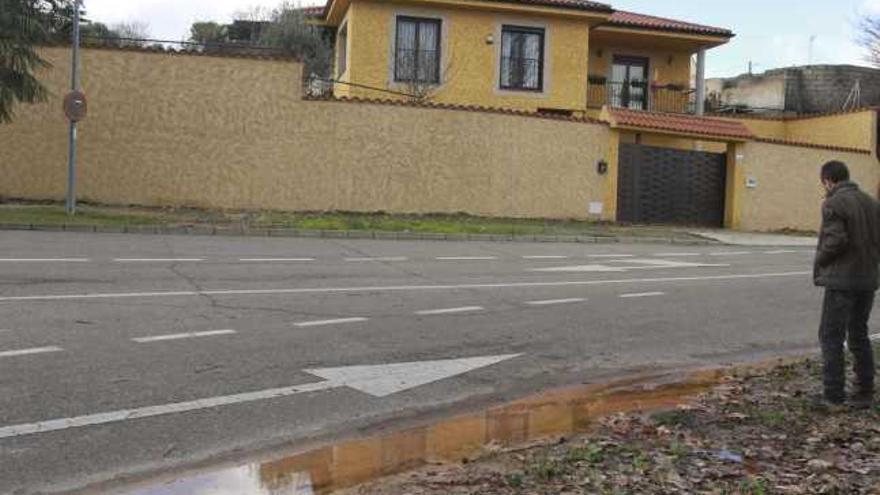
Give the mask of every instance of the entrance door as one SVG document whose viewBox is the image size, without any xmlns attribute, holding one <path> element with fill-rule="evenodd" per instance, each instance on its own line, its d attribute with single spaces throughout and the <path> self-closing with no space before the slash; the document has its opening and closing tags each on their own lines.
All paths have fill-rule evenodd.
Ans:
<svg viewBox="0 0 880 495">
<path fill-rule="evenodd" d="M 648 59 L 639 57 L 615 56 L 613 62 L 611 80 L 611 102 L 613 107 L 643 110 L 648 108 L 647 94 L 648 66 Z"/>
<path fill-rule="evenodd" d="M 718 228 L 724 226 L 726 175 L 726 154 L 689 151 L 632 144 L 621 144 L 619 153 L 618 220 L 628 223 L 681 225 Z"/>
</svg>

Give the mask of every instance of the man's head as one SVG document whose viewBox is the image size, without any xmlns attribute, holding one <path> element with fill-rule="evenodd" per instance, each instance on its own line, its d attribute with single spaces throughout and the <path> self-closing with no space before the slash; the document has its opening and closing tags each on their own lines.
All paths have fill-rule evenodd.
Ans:
<svg viewBox="0 0 880 495">
<path fill-rule="evenodd" d="M 831 161 L 823 165 L 821 172 L 821 180 L 826 190 L 830 191 L 832 189 L 838 184 L 849 180 L 850 176 L 848 168 L 842 161 Z"/>
</svg>

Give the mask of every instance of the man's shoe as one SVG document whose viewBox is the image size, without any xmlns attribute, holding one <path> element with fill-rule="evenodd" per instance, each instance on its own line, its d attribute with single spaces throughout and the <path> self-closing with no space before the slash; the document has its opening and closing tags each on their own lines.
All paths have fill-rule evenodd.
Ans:
<svg viewBox="0 0 880 495">
<path fill-rule="evenodd" d="M 849 402 L 851 408 L 857 410 L 864 410 L 871 409 L 874 404 L 874 395 L 873 391 L 869 392 L 859 392 L 854 394 L 850 397 Z"/>
</svg>

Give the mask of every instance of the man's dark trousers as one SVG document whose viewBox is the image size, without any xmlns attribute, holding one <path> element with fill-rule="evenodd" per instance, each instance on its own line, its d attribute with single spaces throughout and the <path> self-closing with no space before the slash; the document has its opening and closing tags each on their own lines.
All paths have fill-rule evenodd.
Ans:
<svg viewBox="0 0 880 495">
<path fill-rule="evenodd" d="M 854 371 L 856 378 L 855 394 L 869 394 L 873 392 L 874 384 L 874 363 L 873 350 L 868 331 L 868 324 L 873 306 L 875 295 L 874 291 L 855 291 L 826 289 L 822 317 L 819 335 L 824 360 L 823 379 L 825 399 L 832 402 L 841 402 L 845 400 L 845 374 L 844 341 L 854 357 Z"/>
</svg>

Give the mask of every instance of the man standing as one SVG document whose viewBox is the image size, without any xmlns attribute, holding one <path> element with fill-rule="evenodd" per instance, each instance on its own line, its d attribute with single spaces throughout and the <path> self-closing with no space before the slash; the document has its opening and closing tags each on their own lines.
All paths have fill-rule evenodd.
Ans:
<svg viewBox="0 0 880 495">
<path fill-rule="evenodd" d="M 854 357 L 855 389 L 850 404 L 857 408 L 870 408 L 873 401 L 875 369 L 872 345 L 869 336 L 868 325 L 878 285 L 878 264 L 880 260 L 880 205 L 851 181 L 847 165 L 838 161 L 832 161 L 822 166 L 821 179 L 828 196 L 822 207 L 823 218 L 815 264 L 814 278 L 816 285 L 825 288 L 823 311 L 819 334 L 823 359 L 824 402 L 829 405 L 838 406 L 845 403 L 845 375 L 844 340 Z"/>
</svg>

